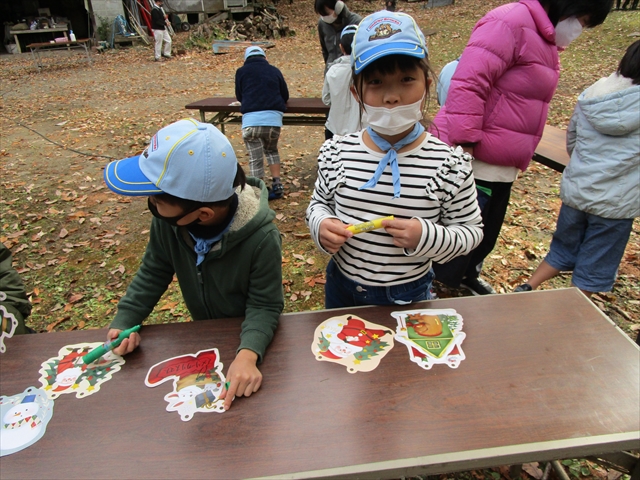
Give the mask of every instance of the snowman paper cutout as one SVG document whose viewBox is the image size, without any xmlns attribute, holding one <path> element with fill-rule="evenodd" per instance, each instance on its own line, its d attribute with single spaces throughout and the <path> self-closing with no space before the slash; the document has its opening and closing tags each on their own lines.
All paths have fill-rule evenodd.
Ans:
<svg viewBox="0 0 640 480">
<path fill-rule="evenodd" d="M 323 322 L 316 328 L 311 349 L 317 360 L 337 363 L 346 366 L 348 373 L 367 372 L 376 368 L 382 359 L 393 347 L 393 332 L 385 327 L 364 320 L 354 315 L 345 315 L 337 317 L 333 317 Z"/>
<path fill-rule="evenodd" d="M 50 399 L 44 391 L 35 387 L 29 387 L 21 394 L 10 396 L 0 396 L 0 417 L 2 421 L 0 428 L 0 456 L 8 455 L 24 449 L 35 443 L 44 435 L 47 425 L 53 414 L 54 401 Z"/>
<path fill-rule="evenodd" d="M 98 391 L 102 383 L 111 379 L 113 374 L 120 370 L 125 361 L 122 357 L 110 352 L 89 364 L 85 364 L 82 357 L 95 348 L 102 345 L 102 342 L 87 343 L 70 345 L 60 348 L 58 356 L 50 359 L 43 363 L 39 372 L 41 374 L 40 381 L 50 399 L 54 399 L 63 394 L 75 393 L 77 398 L 83 398 Z"/>
<path fill-rule="evenodd" d="M 4 339 L 12 337 L 18 325 L 18 321 L 13 314 L 8 312 L 4 306 L 0 306 L 0 319 L 1 323 L 0 332 L 0 353 L 4 353 L 6 351 L 6 347 L 4 344 Z M 4 301 L 7 297 L 6 293 L 0 291 L 0 301 Z"/>
<path fill-rule="evenodd" d="M 195 354 L 190 354 L 174 357 L 163 361 L 151 367 L 145 379 L 145 384 L 149 387 L 154 387 L 162 383 L 173 380 L 173 391 L 163 397 L 168 404 L 166 408 L 167 411 L 177 411 L 183 421 L 189 421 L 196 412 L 224 412 L 224 402 L 219 398 L 225 383 L 225 379 L 222 373 L 223 364 L 219 361 L 218 349 L 201 350 Z"/>
</svg>

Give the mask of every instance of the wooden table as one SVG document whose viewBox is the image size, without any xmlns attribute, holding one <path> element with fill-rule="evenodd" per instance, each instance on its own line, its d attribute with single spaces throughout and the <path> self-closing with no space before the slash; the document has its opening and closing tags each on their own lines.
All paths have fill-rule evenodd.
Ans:
<svg viewBox="0 0 640 480">
<path fill-rule="evenodd" d="M 182 422 L 176 412 L 166 412 L 163 396 L 171 390 L 168 383 L 151 389 L 143 384 L 148 368 L 166 358 L 218 347 L 226 372 L 238 343 L 241 319 L 187 323 L 142 327 L 142 347 L 126 357 L 125 366 L 94 395 L 81 399 L 66 394 L 55 400 L 54 414 L 42 439 L 27 449 L 2 458 L 2 478 L 225 478 L 271 477 L 284 478 L 395 478 L 420 474 L 433 474 L 533 461 L 573 458 L 640 447 L 640 349 L 575 288 L 535 292 L 436 300 L 419 305 L 434 308 L 454 308 L 463 316 L 466 339 L 462 345 L 466 358 L 456 370 L 440 364 L 427 371 L 410 362 L 406 347 L 398 342 L 373 372 L 349 374 L 342 365 L 317 361 L 310 351 L 316 325 L 332 316 L 347 313 L 396 329 L 389 312 L 417 308 L 372 307 L 282 315 L 281 324 L 262 366 L 263 387 L 251 398 L 238 398 L 227 413 L 196 413 L 191 421 Z M 13 395 L 38 384 L 40 365 L 65 345 L 104 339 L 105 329 L 22 336 L 6 340 L 7 350 L 0 358 L 0 394 Z"/>
<path fill-rule="evenodd" d="M 69 28 L 65 25 L 66 26 L 42 29 L 28 30 L 30 29 L 22 30 L 10 30 L 10 34 L 14 36 L 15 41 L 17 48 L 18 53 L 22 53 L 19 40 L 18 35 L 25 34 L 53 33 L 60 32 L 66 32 Z M 52 38 L 56 38 L 54 34 Z"/>
<path fill-rule="evenodd" d="M 536 149 L 532 159 L 559 172 L 563 172 L 569 162 L 570 158 L 566 149 L 566 131 L 546 124 L 541 140 Z"/>
<path fill-rule="evenodd" d="M 238 100 L 232 97 L 213 97 L 204 99 L 188 104 L 184 108 L 199 110 L 201 121 L 211 123 L 219 127 L 224 134 L 226 124 L 242 124 L 240 105 L 230 105 Z M 541 140 L 532 159 L 561 173 L 567 165 L 570 159 L 566 151 L 566 131 L 546 124 Z M 320 126 L 325 126 L 327 116 L 330 107 L 324 104 L 320 98 L 290 98 L 287 104 L 287 108 L 283 120 L 283 125 Z M 208 112 L 216 113 L 209 120 L 205 119 Z"/>
<path fill-rule="evenodd" d="M 200 113 L 201 122 L 208 122 L 220 127 L 220 130 L 224 133 L 226 124 L 242 124 L 242 119 L 240 109 L 240 105 L 229 105 L 238 101 L 233 97 L 211 97 L 186 105 L 185 109 L 197 109 Z M 283 120 L 283 125 L 316 126 L 324 126 L 326 122 L 326 116 L 329 111 L 329 106 L 325 105 L 320 98 L 290 98 L 286 105 L 286 111 Z M 206 119 L 206 113 L 212 112 L 217 113 L 207 121 Z"/>
<path fill-rule="evenodd" d="M 91 65 L 91 59 L 88 46 L 91 40 L 87 38 L 83 39 L 78 39 L 74 41 L 57 42 L 53 43 L 48 42 L 38 43 L 34 43 L 27 45 L 31 52 L 34 63 L 37 69 L 40 71 L 43 65 L 42 61 L 41 52 L 45 50 L 49 51 L 56 50 L 63 50 L 82 49 L 85 53 L 87 62 Z"/>
</svg>

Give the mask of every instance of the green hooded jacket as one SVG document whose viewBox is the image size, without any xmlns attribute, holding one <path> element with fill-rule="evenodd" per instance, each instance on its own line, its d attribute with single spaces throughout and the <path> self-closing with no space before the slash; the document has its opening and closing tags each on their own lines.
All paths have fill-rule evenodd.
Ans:
<svg viewBox="0 0 640 480">
<path fill-rule="evenodd" d="M 12 257 L 11 252 L 4 244 L 0 243 L 0 306 L 4 307 L 6 314 L 11 315 L 16 319 L 18 323 L 13 334 L 20 334 L 29 333 L 24 321 L 30 314 L 32 307 L 28 299 L 23 281 L 12 265 Z M 12 326 L 10 319 L 4 312 L 0 311 L 0 320 L 2 320 L 2 331 L 7 332 L 11 330 Z"/>
<path fill-rule="evenodd" d="M 193 248 L 194 243 L 185 227 L 174 227 L 164 221 L 154 218 L 151 225 L 149 242 L 138 271 L 118 305 L 118 310 L 110 328 L 127 329 L 140 324 L 151 312 L 176 274 L 184 300 L 194 320 L 245 317 L 241 328 L 239 349 L 248 349 L 257 353 L 261 361 L 278 325 L 278 320 L 284 306 L 281 266 L 281 240 L 279 231 L 273 222 L 276 213 L 268 207 L 268 190 L 261 180 L 249 177 L 244 190 L 238 194 L 239 198 L 238 208 L 229 229 L 218 243 L 214 244 L 202 263 L 196 268 L 196 254 Z"/>
</svg>

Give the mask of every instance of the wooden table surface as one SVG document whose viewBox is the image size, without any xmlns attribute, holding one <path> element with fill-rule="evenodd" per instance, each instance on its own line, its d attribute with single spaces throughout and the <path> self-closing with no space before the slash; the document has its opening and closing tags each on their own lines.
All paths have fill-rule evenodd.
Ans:
<svg viewBox="0 0 640 480">
<path fill-rule="evenodd" d="M 90 39 L 86 38 L 83 38 L 72 41 L 71 40 L 60 42 L 44 42 L 32 43 L 26 46 L 31 49 L 36 49 L 43 48 L 64 46 L 81 45 L 89 43 Z"/>
<path fill-rule="evenodd" d="M 151 389 L 143 384 L 149 367 L 166 358 L 218 347 L 226 372 L 238 343 L 240 320 L 208 321 L 143 327 L 141 348 L 126 357 L 125 366 L 96 393 L 81 400 L 66 394 L 56 399 L 53 415 L 43 438 L 29 448 L 2 458 L 1 478 L 241 478 L 271 476 L 279 478 L 327 477 L 391 478 L 420 473 L 439 473 L 538 460 L 582 457 L 587 455 L 640 447 L 640 349 L 576 289 L 559 290 L 438 300 L 421 303 L 420 307 L 455 308 L 463 317 L 467 336 L 462 346 L 467 357 L 456 370 L 440 364 L 427 371 L 410 362 L 406 347 L 398 342 L 373 372 L 349 374 L 342 365 L 317 361 L 311 352 L 316 325 L 334 315 L 352 313 L 372 322 L 395 328 L 390 312 L 417 308 L 372 307 L 282 315 L 281 325 L 261 367 L 264 377 L 262 389 L 251 398 L 238 398 L 226 413 L 196 413 L 191 421 L 183 422 L 176 412 L 166 412 L 163 398 L 172 388 L 167 383 Z M 105 329 L 21 336 L 7 340 L 7 352 L 0 357 L 0 394 L 13 395 L 38 384 L 40 365 L 65 345 L 104 339 Z"/>
<path fill-rule="evenodd" d="M 240 112 L 240 105 L 231 106 L 230 104 L 237 101 L 235 97 L 211 97 L 191 103 L 185 106 L 186 109 L 194 109 L 209 112 Z M 286 105 L 287 109 L 285 113 L 310 114 L 326 114 L 329 110 L 329 106 L 325 105 L 320 98 L 290 98 Z"/>
<path fill-rule="evenodd" d="M 533 158 L 533 160 L 562 173 L 569 162 L 570 158 L 566 150 L 566 131 L 556 127 L 546 125 L 540 142 L 536 148 Z"/>
</svg>

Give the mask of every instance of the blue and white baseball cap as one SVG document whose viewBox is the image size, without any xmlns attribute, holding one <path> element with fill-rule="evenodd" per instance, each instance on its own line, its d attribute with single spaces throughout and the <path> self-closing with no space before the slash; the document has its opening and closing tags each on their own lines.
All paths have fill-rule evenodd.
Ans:
<svg viewBox="0 0 640 480">
<path fill-rule="evenodd" d="M 353 24 L 344 27 L 341 32 L 340 37 L 341 38 L 342 38 L 346 35 L 351 34 L 355 34 L 357 30 L 357 25 Z"/>
<path fill-rule="evenodd" d="M 264 51 L 261 47 L 255 46 L 249 46 L 245 51 L 244 58 L 245 62 L 250 56 L 260 55 L 266 57 L 266 55 Z"/>
<path fill-rule="evenodd" d="M 382 57 L 396 54 L 412 56 L 418 58 L 424 58 L 428 53 L 424 35 L 412 17 L 407 14 L 382 10 L 365 17 L 360 23 L 353 40 L 351 62 L 356 74 L 360 73 L 365 67 Z"/>
<path fill-rule="evenodd" d="M 225 200 L 231 197 L 235 191 L 233 185 L 237 172 L 238 165 L 235 153 L 228 139 L 211 124 L 198 122 L 192 119 L 184 119 L 160 129 L 152 138 L 150 144 L 141 155 L 109 163 L 104 170 L 104 179 L 108 187 L 116 193 L 128 196 L 146 196 L 166 193 L 184 199 L 207 203 Z"/>
</svg>

